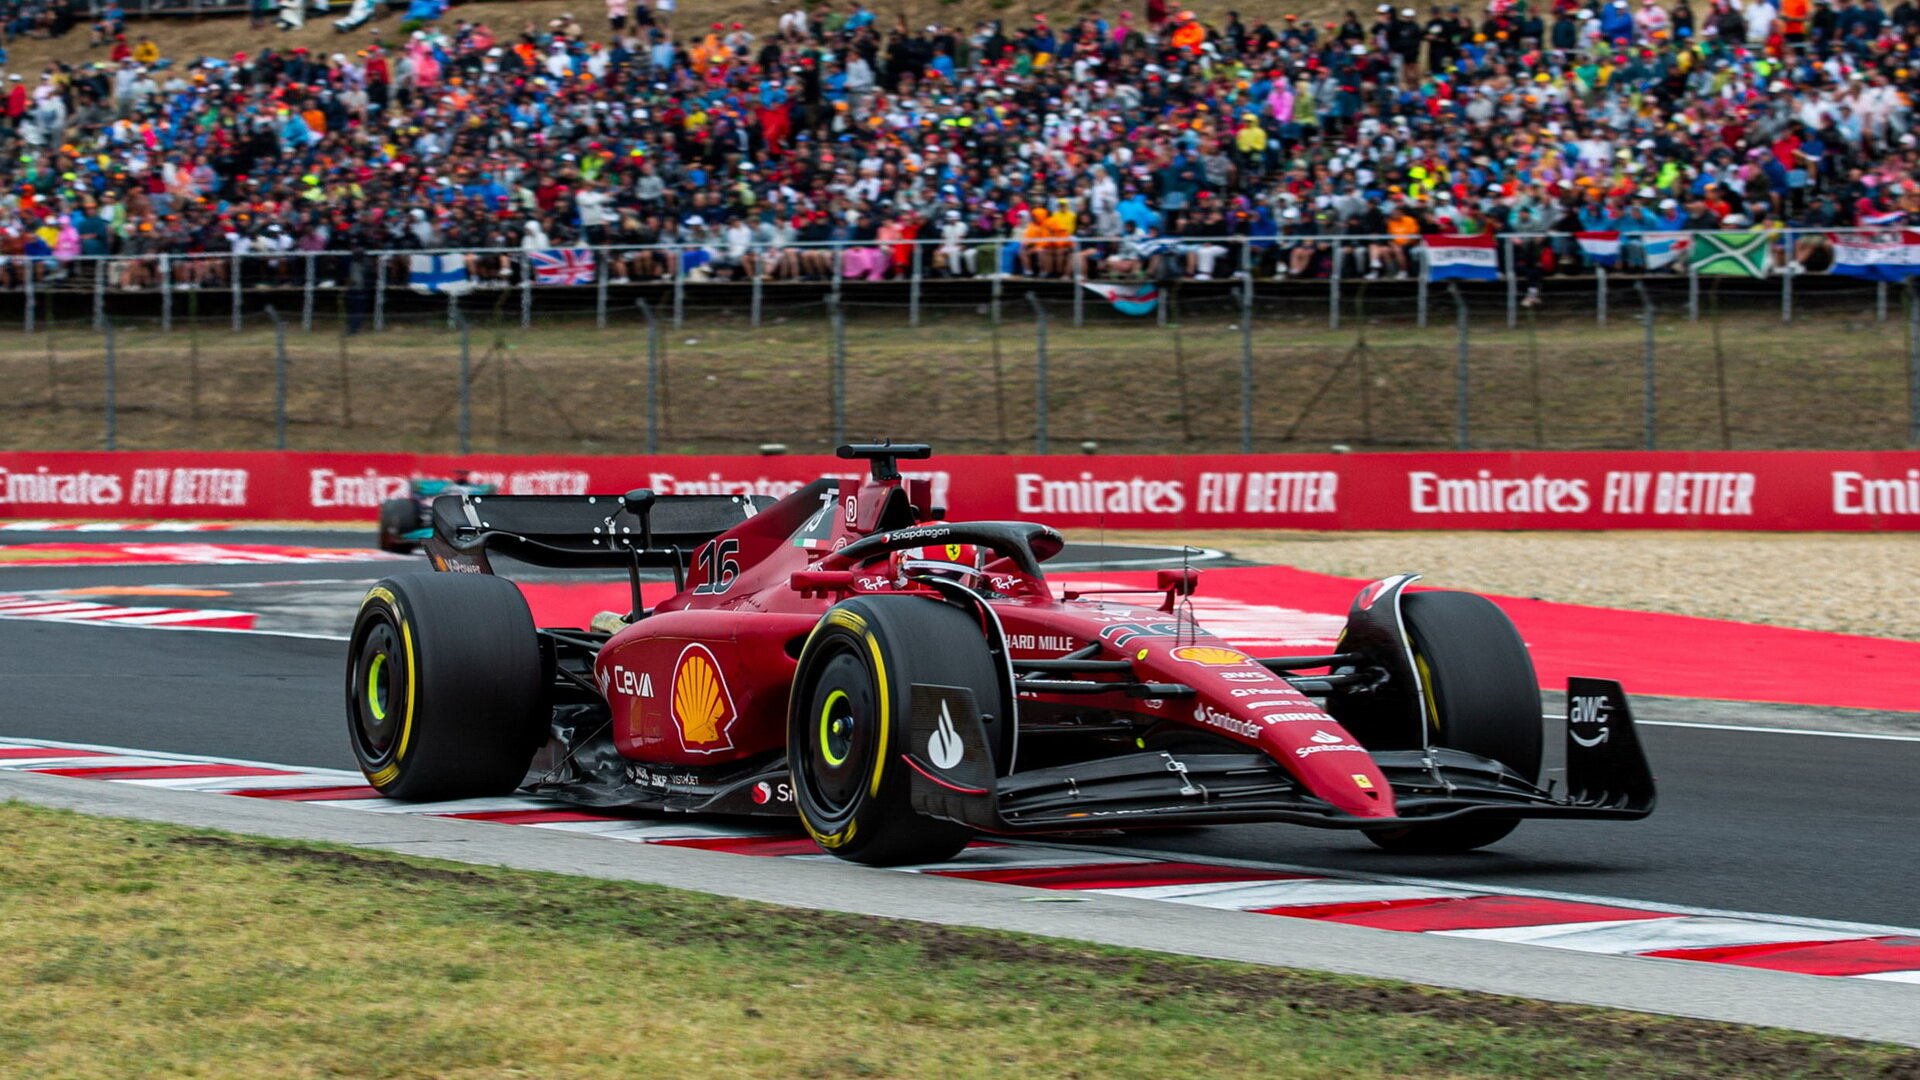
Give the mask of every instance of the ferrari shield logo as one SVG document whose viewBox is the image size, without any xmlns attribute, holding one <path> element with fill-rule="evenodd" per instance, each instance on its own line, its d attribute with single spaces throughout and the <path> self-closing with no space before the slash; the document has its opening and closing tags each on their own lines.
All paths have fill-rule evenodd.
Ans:
<svg viewBox="0 0 1920 1080">
<path fill-rule="evenodd" d="M 704 645 L 690 643 L 680 655 L 674 671 L 671 695 L 671 714 L 678 727 L 683 748 L 690 753 L 710 754 L 734 748 L 729 733 L 737 714 L 716 658 Z"/>
</svg>

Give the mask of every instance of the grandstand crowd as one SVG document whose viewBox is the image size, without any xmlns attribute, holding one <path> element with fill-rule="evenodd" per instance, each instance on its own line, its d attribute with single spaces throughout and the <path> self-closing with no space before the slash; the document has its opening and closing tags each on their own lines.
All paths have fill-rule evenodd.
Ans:
<svg viewBox="0 0 1920 1080">
<path fill-rule="evenodd" d="M 1687 0 L 1493 0 L 1489 9 L 1376 7 L 1329 21 L 1227 17 L 1211 24 L 1158 0 L 1135 9 L 945 26 L 888 21 L 856 0 L 769 7 L 764 26 L 707 22 L 669 0 L 612 0 L 549 22 L 512 25 L 513 5 L 413 0 L 397 28 L 344 30 L 327 52 L 275 45 L 219 57 L 171 56 L 116 13 L 72 25 L 70 59 L 35 70 L 7 66 L 0 117 L 0 286 L 61 270 L 72 255 L 170 255 L 176 285 L 223 283 L 230 253 L 498 248 L 467 258 L 474 276 L 503 282 L 516 274 L 514 253 L 614 244 L 606 269 L 616 282 L 676 274 L 881 278 L 906 273 L 919 239 L 925 275 L 1229 276 L 1326 276 L 1339 237 L 1347 275 L 1391 277 L 1415 272 L 1423 234 L 1514 233 L 1515 271 L 1533 278 L 1579 266 L 1573 231 L 1620 231 L 1631 265 L 1634 234 L 1683 229 L 1802 229 L 1907 223 L 1920 208 L 1911 94 L 1920 83 L 1920 7 L 1865 0 L 1717 0 L 1696 10 Z M 0 3 L 9 36 L 52 34 L 64 4 Z M 116 285 L 155 285 L 158 271 L 149 262 L 123 269 Z M 291 276 L 293 258 L 261 272 Z"/>
</svg>

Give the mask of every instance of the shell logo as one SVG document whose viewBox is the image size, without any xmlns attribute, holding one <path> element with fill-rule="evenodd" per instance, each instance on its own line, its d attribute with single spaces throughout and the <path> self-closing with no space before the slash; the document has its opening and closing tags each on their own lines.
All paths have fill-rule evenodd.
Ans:
<svg viewBox="0 0 1920 1080">
<path fill-rule="evenodd" d="M 1250 658 L 1245 654 L 1237 650 L 1216 646 L 1184 646 L 1172 650 L 1170 654 L 1174 659 L 1206 666 L 1233 666 L 1249 662 Z"/>
<path fill-rule="evenodd" d="M 682 652 L 675 666 L 671 694 L 671 714 L 678 727 L 683 748 L 689 753 L 708 754 L 733 749 L 729 731 L 737 714 L 716 658 L 704 645 L 690 644 Z"/>
</svg>

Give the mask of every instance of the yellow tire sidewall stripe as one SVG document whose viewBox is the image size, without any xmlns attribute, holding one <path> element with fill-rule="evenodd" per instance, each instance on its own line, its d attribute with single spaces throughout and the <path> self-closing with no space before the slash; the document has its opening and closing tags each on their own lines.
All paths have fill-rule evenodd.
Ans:
<svg viewBox="0 0 1920 1080">
<path fill-rule="evenodd" d="M 870 797 L 878 797 L 885 774 L 889 749 L 891 719 L 889 681 L 881 648 L 875 636 L 867 631 L 864 636 L 873 660 L 875 680 L 878 693 L 878 715 L 877 722 L 878 742 L 869 789 Z"/>
<path fill-rule="evenodd" d="M 383 602 L 389 609 L 401 628 L 406 674 L 406 695 L 405 706 L 401 719 L 401 735 L 393 760 L 384 767 L 368 776 L 370 783 L 377 788 L 384 788 L 398 776 L 400 765 L 409 748 L 416 706 L 416 662 L 410 623 L 397 597 L 385 586 L 374 586 L 363 600 L 362 608 L 376 601 Z"/>
</svg>

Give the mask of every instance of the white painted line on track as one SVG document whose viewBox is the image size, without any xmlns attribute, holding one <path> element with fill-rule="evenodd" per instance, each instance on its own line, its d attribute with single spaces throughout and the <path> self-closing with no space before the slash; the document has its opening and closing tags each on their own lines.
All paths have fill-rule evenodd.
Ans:
<svg viewBox="0 0 1920 1080">
<path fill-rule="evenodd" d="M 968 850 L 963 857 L 944 862 L 921 864 L 901 868 L 912 872 L 927 873 L 976 870 L 1089 866 L 1124 864 L 1147 864 L 1155 860 L 1129 855 L 1106 857 L 1092 855 L 1060 861 L 1060 853 L 1036 851 L 1023 845 L 1009 845 L 994 847 L 975 847 Z M 814 860 L 839 858 L 824 852 L 817 855 L 792 856 L 801 859 Z"/>
<path fill-rule="evenodd" d="M 303 771 L 289 775 L 202 777 L 175 777 L 126 780 L 121 782 L 138 786 L 187 791 L 200 791 L 224 794 L 243 794 L 280 790 L 299 790 L 319 786 L 311 773 Z"/>
<path fill-rule="evenodd" d="M 52 766 L 75 769 L 94 769 L 107 768 L 126 769 L 163 767 L 184 764 L 199 764 L 193 759 L 179 759 L 158 755 L 120 753 L 98 756 L 0 759 L 0 770 L 15 771 L 34 770 Z"/>
<path fill-rule="evenodd" d="M 638 842 L 691 839 L 733 839 L 748 835 L 762 835 L 772 838 L 784 837 L 790 834 L 773 831 L 757 834 L 744 834 L 739 826 L 719 824 L 705 824 L 693 821 L 610 820 L 604 821 L 540 822 L 519 826 L 594 836 L 607 839 Z M 556 805 L 551 808 L 591 813 L 595 812 L 592 808 Z"/>
<path fill-rule="evenodd" d="M 1750 733 L 1822 737 L 1920 743 L 1920 735 L 1835 731 L 1794 728 L 1779 728 L 1763 726 L 1722 724 L 1702 722 L 1641 720 L 1635 719 L 1636 726 L 1649 726 L 1717 730 Z"/>
<path fill-rule="evenodd" d="M 365 785 L 365 777 L 358 771 L 275 762 L 221 757 L 202 754 L 181 754 L 169 752 L 140 750 L 136 760 L 156 760 L 162 764 L 203 764 L 208 763 L 236 765 L 268 769 L 293 769 L 328 780 L 336 778 L 358 785 Z M 18 737 L 0 738 L 0 746 L 17 746 L 66 750 L 90 751 L 120 757 L 129 756 L 127 748 L 108 745 Z"/>
<path fill-rule="evenodd" d="M 1405 886 L 1329 879 L 1308 879 L 1261 882 L 1222 882 L 1136 887 L 1117 887 L 1086 890 L 1141 899 L 1160 900 L 1220 909 L 1247 910 L 1269 907 L 1388 902 L 1406 900 L 1457 899 L 1478 895 L 1470 889 Z"/>
<path fill-rule="evenodd" d="M 1553 925 L 1430 931 L 1438 935 L 1536 945 L 1618 955 L 1642 954 L 1654 951 L 1858 939 L 1853 932 L 1822 929 L 1799 924 L 1783 924 L 1758 920 L 1697 917 L 1679 917 L 1664 919 L 1614 920 Z"/>
<path fill-rule="evenodd" d="M 1884 742 L 1920 742 L 1920 734 L 1898 734 L 1894 732 L 1830 732 L 1816 728 L 1771 728 L 1765 724 L 1717 724 L 1706 721 L 1643 721 L 1636 716 L 1634 723 L 1635 728 L 1702 728 L 1727 732 L 1756 732 L 1760 734 L 1814 734 L 1828 738 L 1875 738 Z M 1672 701 L 1714 701 L 1720 705 L 1776 705 L 1777 701 L 1726 701 L 1713 698 L 1672 698 Z M 1542 713 L 1542 719 L 1549 721 L 1566 721 L 1564 713 Z M 1823 705 L 1804 705 L 1809 709 L 1817 709 Z"/>
<path fill-rule="evenodd" d="M 1126 846 L 1107 847 L 1067 842 L 1056 843 L 1038 835 L 1019 838 L 1022 846 L 1093 853 L 1098 851 L 1171 862 L 1201 862 L 1225 867 L 1381 884 L 1415 886 L 1447 891 L 1455 895 L 1497 895 L 1535 898 L 1634 909 L 1672 915 L 1771 922 L 1845 932 L 1845 936 L 1888 936 L 1920 938 L 1920 928 L 1829 919 L 1793 914 L 1761 913 L 1683 905 L 1649 899 L 1601 895 L 1521 887 L 1502 883 L 1496 887 L 1472 886 L 1460 881 L 1373 873 L 1350 868 L 1331 868 L 1301 864 L 1243 859 L 1209 853 Z"/>
<path fill-rule="evenodd" d="M 1862 974 L 1854 977 L 1858 978 L 1920 985 L 1920 971 L 1898 971 L 1896 972 L 1886 972 Z"/>
</svg>

